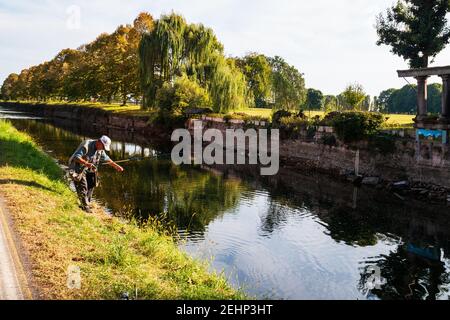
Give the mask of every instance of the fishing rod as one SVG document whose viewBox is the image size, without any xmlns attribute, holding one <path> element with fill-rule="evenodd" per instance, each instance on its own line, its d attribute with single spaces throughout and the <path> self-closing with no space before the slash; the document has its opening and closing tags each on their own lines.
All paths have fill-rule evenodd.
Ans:
<svg viewBox="0 0 450 320">
<path fill-rule="evenodd" d="M 141 161 L 147 159 L 153 159 L 164 156 L 170 155 L 172 153 L 165 153 L 161 154 L 149 156 L 139 157 L 138 156 L 132 157 L 129 158 L 116 161 L 113 162 L 117 163 L 125 163 L 133 161 Z M 100 165 L 106 165 L 109 163 L 103 163 Z"/>
</svg>

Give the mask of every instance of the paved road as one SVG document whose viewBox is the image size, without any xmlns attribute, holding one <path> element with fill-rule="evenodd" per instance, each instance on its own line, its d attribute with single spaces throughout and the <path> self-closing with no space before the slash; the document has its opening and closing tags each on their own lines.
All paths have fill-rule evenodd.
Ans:
<svg viewBox="0 0 450 320">
<path fill-rule="evenodd" d="M 28 294 L 28 290 L 25 286 L 26 282 L 26 278 L 16 248 L 12 235 L 6 214 L 7 214 L 5 207 L 3 206 L 2 199 L 0 199 L 0 300 L 21 300 L 29 297 Z"/>
</svg>

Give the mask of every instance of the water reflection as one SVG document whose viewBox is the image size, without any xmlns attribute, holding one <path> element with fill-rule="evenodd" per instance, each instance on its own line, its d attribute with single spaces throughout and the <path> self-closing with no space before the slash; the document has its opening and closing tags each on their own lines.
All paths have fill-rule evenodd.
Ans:
<svg viewBox="0 0 450 320">
<path fill-rule="evenodd" d="M 116 215 L 131 216 L 139 220 L 145 220 L 151 215 L 156 215 L 160 218 L 168 219 L 179 230 L 202 231 L 208 223 L 222 213 L 236 205 L 238 201 L 241 188 L 240 182 L 232 179 L 226 179 L 197 168 L 184 168 L 174 165 L 167 157 L 167 152 L 159 152 L 151 146 L 145 147 L 122 141 L 115 140 L 111 146 L 110 156 L 114 159 L 128 159 L 134 156 L 151 157 L 142 161 L 131 161 L 123 165 L 126 170 L 120 175 L 108 167 L 101 168 L 100 175 L 101 186 L 95 190 L 96 197 L 113 211 Z M 15 126 L 20 130 L 26 131 L 38 140 L 40 144 L 64 165 L 82 139 L 99 137 L 94 134 L 79 136 L 48 123 L 25 120 L 13 120 Z"/>
<path fill-rule="evenodd" d="M 114 159 L 126 159 L 133 156 L 152 156 L 147 160 L 127 163 L 123 176 L 106 167 L 101 172 L 102 185 L 96 192 L 98 200 L 104 203 L 116 214 L 130 214 L 142 221 L 152 214 L 174 224 L 186 240 L 179 245 L 195 257 L 212 258 L 212 268 L 225 271 L 233 285 L 244 285 L 248 292 L 259 297 L 290 299 L 448 299 L 449 278 L 450 226 L 448 207 L 432 206 L 411 201 L 403 202 L 384 193 L 370 189 L 356 189 L 352 186 L 323 176 L 305 175 L 282 169 L 276 177 L 260 177 L 258 168 L 250 166 L 224 167 L 176 167 L 166 158 L 171 146 L 164 142 L 158 142 L 152 138 L 100 128 L 93 128 L 74 122 L 54 123 L 15 119 L 14 125 L 30 134 L 56 158 L 65 163 L 82 138 L 108 134 L 114 139 L 111 155 Z M 365 287 L 368 278 L 367 267 L 380 267 L 381 276 L 386 279 L 386 285 L 368 292 Z"/>
<path fill-rule="evenodd" d="M 34 116 L 30 114 L 26 114 L 22 112 L 18 111 L 4 109 L 0 107 L 0 119 L 43 119 L 40 117 Z"/>
<path fill-rule="evenodd" d="M 450 279 L 445 263 L 439 259 L 430 259 L 430 257 L 419 254 L 416 250 L 424 251 L 428 251 L 427 248 L 421 248 L 415 247 L 414 251 L 411 251 L 411 244 L 400 245 L 397 250 L 387 255 L 382 255 L 374 262 L 376 266 L 380 268 L 380 273 L 386 280 L 386 284 L 379 289 L 375 289 L 370 292 L 370 296 L 385 300 L 400 299 L 421 299 L 425 300 L 448 299 Z M 368 273 L 362 273 L 359 285 L 361 290 L 363 290 L 364 284 L 367 279 Z M 440 256 L 440 249 L 436 246 L 434 249 Z"/>
</svg>

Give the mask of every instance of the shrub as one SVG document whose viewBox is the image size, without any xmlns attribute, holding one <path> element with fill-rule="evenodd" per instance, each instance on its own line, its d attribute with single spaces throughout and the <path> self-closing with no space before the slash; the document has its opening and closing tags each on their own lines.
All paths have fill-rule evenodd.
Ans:
<svg viewBox="0 0 450 320">
<path fill-rule="evenodd" d="M 203 88 L 195 81 L 190 79 L 186 75 L 177 78 L 173 86 L 168 83 L 166 83 L 158 90 L 156 98 L 157 105 L 162 112 L 172 114 L 176 116 L 181 115 L 184 109 L 188 107 L 194 108 L 207 107 L 211 107 L 211 100 L 207 91 Z"/>
<path fill-rule="evenodd" d="M 281 118 L 285 117 L 289 117 L 292 116 L 292 113 L 288 111 L 284 110 L 279 110 L 275 112 L 274 112 L 272 116 L 272 120 L 273 124 L 280 124 L 280 122 Z"/>
<path fill-rule="evenodd" d="M 292 139 L 300 137 L 301 133 L 306 131 L 306 135 L 309 137 L 313 137 L 315 133 L 315 128 L 309 120 L 302 118 L 292 115 L 288 117 L 282 117 L 278 124 L 274 124 L 274 127 L 280 129 L 281 137 L 284 138 L 288 138 Z"/>
<path fill-rule="evenodd" d="M 339 138 L 345 142 L 352 142 L 361 140 L 376 132 L 385 120 L 383 115 L 379 113 L 352 111 L 348 111 L 346 112 L 332 112 L 326 115 L 320 124 L 331 126 L 333 126 Z"/>
</svg>

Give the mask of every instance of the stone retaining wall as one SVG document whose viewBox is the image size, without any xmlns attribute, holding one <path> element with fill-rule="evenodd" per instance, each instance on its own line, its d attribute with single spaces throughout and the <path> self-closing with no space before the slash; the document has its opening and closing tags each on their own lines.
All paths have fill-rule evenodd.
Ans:
<svg viewBox="0 0 450 320">
<path fill-rule="evenodd" d="M 395 149 L 394 153 L 382 154 L 370 149 L 366 141 L 350 146 L 339 142 L 334 146 L 323 145 L 320 141 L 320 136 L 333 134 L 332 128 L 324 127 L 319 129 L 313 139 L 301 138 L 293 140 L 280 140 L 280 158 L 282 165 L 300 170 L 315 170 L 335 175 L 353 174 L 357 165 L 359 169 L 359 173 L 365 176 L 378 177 L 387 181 L 392 181 L 408 179 L 440 185 L 450 188 L 450 152 L 449 145 L 434 141 L 425 141 L 416 142 L 412 131 L 404 131 L 395 136 Z M 147 117 L 136 117 L 111 113 L 101 109 L 78 106 L 11 103 L 2 103 L 3 105 L 13 107 L 49 118 L 59 118 L 87 122 L 97 126 L 123 130 L 140 133 L 150 136 L 154 135 L 169 140 L 171 133 L 166 129 L 150 124 Z M 230 121 L 225 121 L 221 118 L 203 118 L 203 124 L 205 128 L 216 128 L 223 132 L 227 129 L 245 129 L 245 124 L 242 120 Z M 266 127 L 266 123 L 250 124 L 253 128 Z M 192 129 L 192 119 L 185 124 L 188 128 Z M 359 161 L 357 161 L 357 150 L 359 150 Z"/>
<path fill-rule="evenodd" d="M 164 128 L 153 125 L 149 123 L 149 117 L 140 117 L 113 113 L 98 108 L 72 105 L 59 105 L 33 104 L 6 102 L 2 102 L 2 105 L 38 115 L 47 118 L 66 119 L 76 121 L 82 121 L 97 127 L 104 127 L 110 129 L 114 129 L 125 130 L 129 132 L 135 132 L 150 135 L 156 135 L 159 137 L 170 138 L 170 133 L 165 130 Z"/>
<path fill-rule="evenodd" d="M 388 132 L 395 138 L 395 152 L 383 154 L 370 148 L 368 142 L 364 141 L 350 146 L 338 141 L 336 146 L 328 146 L 320 142 L 323 135 L 334 135 L 333 129 L 329 127 L 319 127 L 313 139 L 306 137 L 295 139 L 280 140 L 280 159 L 283 166 L 305 170 L 313 170 L 334 175 L 345 175 L 354 174 L 358 165 L 358 173 L 364 176 L 377 177 L 386 181 L 411 180 L 434 184 L 450 188 L 450 146 L 441 142 L 424 140 L 416 142 L 414 130 L 399 130 L 399 132 Z M 204 129 L 213 128 L 221 130 L 224 135 L 226 129 L 245 129 L 245 123 L 229 123 L 206 118 L 203 122 Z M 188 124 L 189 129 L 193 129 L 192 120 Z"/>
</svg>

